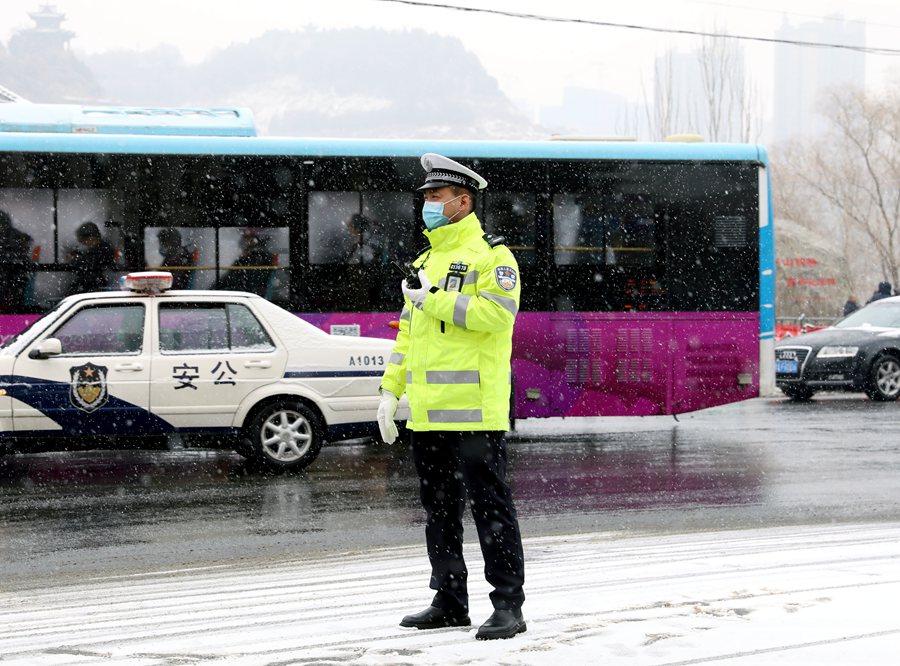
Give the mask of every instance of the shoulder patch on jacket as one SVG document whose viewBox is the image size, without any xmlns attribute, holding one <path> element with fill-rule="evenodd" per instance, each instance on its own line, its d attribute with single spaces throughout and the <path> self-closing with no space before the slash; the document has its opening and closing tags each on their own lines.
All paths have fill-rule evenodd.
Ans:
<svg viewBox="0 0 900 666">
<path fill-rule="evenodd" d="M 503 236 L 486 233 L 482 236 L 486 243 L 487 242 L 489 246 L 494 247 L 501 244 L 505 243 L 505 237 Z"/>
<path fill-rule="evenodd" d="M 505 291 L 510 291 L 514 289 L 517 283 L 517 273 L 515 269 L 509 266 L 499 266 L 495 268 L 495 274 L 498 285 Z"/>
</svg>

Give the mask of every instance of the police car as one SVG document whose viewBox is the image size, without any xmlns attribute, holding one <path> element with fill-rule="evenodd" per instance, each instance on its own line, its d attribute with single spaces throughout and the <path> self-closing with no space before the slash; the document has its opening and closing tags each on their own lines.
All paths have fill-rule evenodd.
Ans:
<svg viewBox="0 0 900 666">
<path fill-rule="evenodd" d="M 68 297 L 0 350 L 0 449 L 27 451 L 30 445 L 64 449 L 75 443 L 157 441 L 179 434 L 185 445 L 230 446 L 243 455 L 273 468 L 302 468 L 313 462 L 324 442 L 377 433 L 378 387 L 394 341 L 376 338 L 332 336 L 258 296 L 241 292 L 211 291 L 169 291 L 173 277 L 167 272 L 140 272 L 123 277 L 123 291 L 90 293 Z M 397 419 L 408 417 L 408 405 L 403 401 Z"/>
</svg>

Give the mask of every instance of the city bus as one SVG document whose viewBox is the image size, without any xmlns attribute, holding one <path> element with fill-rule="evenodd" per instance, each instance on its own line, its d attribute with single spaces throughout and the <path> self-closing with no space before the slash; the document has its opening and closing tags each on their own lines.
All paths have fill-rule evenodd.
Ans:
<svg viewBox="0 0 900 666">
<path fill-rule="evenodd" d="M 476 211 L 488 233 L 502 236 L 519 263 L 523 287 L 514 336 L 512 370 L 514 418 L 673 415 L 755 397 L 774 389 L 774 249 L 768 158 L 758 145 L 597 140 L 477 141 L 257 137 L 247 110 L 114 109 L 44 105 L 0 104 L 0 205 L 26 249 L 0 257 L 0 273 L 10 295 L 0 306 L 0 336 L 7 340 L 73 289 L 77 236 L 88 221 L 94 223 L 114 255 L 104 270 L 108 288 L 129 271 L 163 268 L 181 276 L 187 288 L 217 288 L 235 271 L 252 278 L 247 287 L 334 335 L 394 337 L 402 301 L 399 274 L 392 264 L 412 260 L 425 246 L 420 215 L 421 153 L 437 152 L 467 164 L 487 179 L 488 188 L 477 196 Z M 171 228 L 182 250 L 178 262 L 167 261 L 162 242 L 171 242 Z M 242 262 L 248 244 L 258 252 Z"/>
</svg>

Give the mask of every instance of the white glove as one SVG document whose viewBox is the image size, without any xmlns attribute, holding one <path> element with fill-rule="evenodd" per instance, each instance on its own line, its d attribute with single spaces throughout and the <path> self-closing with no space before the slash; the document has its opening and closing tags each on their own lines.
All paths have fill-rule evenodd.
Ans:
<svg viewBox="0 0 900 666">
<path fill-rule="evenodd" d="M 377 419 L 381 436 L 384 442 L 391 445 L 396 439 L 398 435 L 398 429 L 394 421 L 394 417 L 397 410 L 399 399 L 391 392 L 382 388 L 381 393 L 381 397 L 377 413 Z"/>
<path fill-rule="evenodd" d="M 421 288 L 415 289 L 409 288 L 405 279 L 401 282 L 401 288 L 404 295 L 412 302 L 415 307 L 421 309 L 432 285 L 424 270 L 420 269 L 417 273 L 421 284 Z"/>
</svg>

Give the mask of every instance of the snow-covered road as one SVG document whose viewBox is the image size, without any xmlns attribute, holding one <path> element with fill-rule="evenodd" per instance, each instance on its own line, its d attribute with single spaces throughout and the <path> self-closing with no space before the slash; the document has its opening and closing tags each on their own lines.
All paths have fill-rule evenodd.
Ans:
<svg viewBox="0 0 900 666">
<path fill-rule="evenodd" d="M 597 534 L 526 539 L 526 633 L 507 641 L 474 641 L 475 627 L 424 632 L 399 628 L 399 618 L 428 604 L 428 570 L 423 546 L 345 553 L 327 560 L 303 559 L 268 564 L 236 564 L 85 580 L 59 587 L 50 580 L 42 591 L 0 593 L 0 663 L 32 666 L 108 664 L 135 666 L 186 664 L 284 665 L 289 664 L 509 664 L 756 664 L 895 664 L 900 650 L 900 522 L 636 536 Z M 481 622 L 490 612 L 477 544 L 468 546 L 473 623 Z"/>
</svg>

